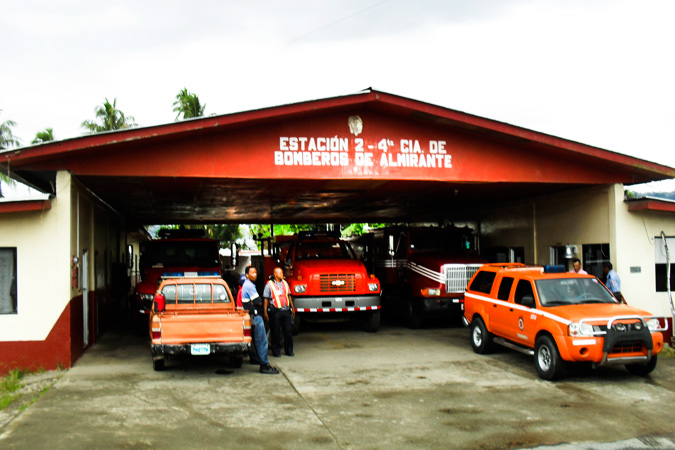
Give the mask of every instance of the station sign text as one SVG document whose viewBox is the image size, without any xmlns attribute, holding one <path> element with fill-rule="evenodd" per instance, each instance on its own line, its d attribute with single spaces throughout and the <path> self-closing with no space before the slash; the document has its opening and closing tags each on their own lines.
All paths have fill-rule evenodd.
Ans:
<svg viewBox="0 0 675 450">
<path fill-rule="evenodd" d="M 415 139 L 391 139 L 383 138 L 376 142 L 370 142 L 363 138 L 284 136 L 279 138 L 279 149 L 274 152 L 275 165 L 282 166 L 343 166 L 372 167 L 379 166 L 385 168 L 391 167 L 414 168 L 452 168 L 452 158 L 448 151 L 446 141 L 442 140 L 435 140 L 423 141 Z"/>
</svg>

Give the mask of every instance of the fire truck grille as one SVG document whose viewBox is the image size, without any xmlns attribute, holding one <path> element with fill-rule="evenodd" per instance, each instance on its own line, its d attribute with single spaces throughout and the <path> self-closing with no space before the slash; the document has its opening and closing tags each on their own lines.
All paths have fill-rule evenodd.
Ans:
<svg viewBox="0 0 675 450">
<path fill-rule="evenodd" d="M 617 343 L 611 350 L 610 354 L 616 354 L 637 353 L 643 353 L 643 347 L 642 343 L 638 342 L 625 342 L 621 343 Z"/>
<path fill-rule="evenodd" d="M 320 277 L 320 293 L 355 292 L 355 274 L 322 274 Z"/>
<path fill-rule="evenodd" d="M 475 273 L 481 266 L 481 264 L 445 264 L 443 267 L 443 271 L 445 275 L 446 292 L 451 293 L 460 293 L 465 292 L 468 282 Z"/>
</svg>

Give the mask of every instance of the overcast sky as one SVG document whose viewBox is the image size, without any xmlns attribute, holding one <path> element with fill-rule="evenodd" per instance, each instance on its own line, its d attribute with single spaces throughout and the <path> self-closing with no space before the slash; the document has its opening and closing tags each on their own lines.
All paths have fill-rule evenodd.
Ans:
<svg viewBox="0 0 675 450">
<path fill-rule="evenodd" d="M 500 121 L 675 167 L 675 25 L 675 0 L 509 0 L 381 0 L 189 1 L 0 0 L 0 41 L 4 47 L 0 75 L 0 122 L 15 120 L 15 133 L 27 146 L 38 131 L 51 127 L 57 140 L 83 135 L 82 121 L 94 119 L 94 108 L 108 98 L 141 126 L 173 122 L 175 95 L 184 87 L 199 96 L 208 116 L 353 93 L 367 87 Z"/>
</svg>

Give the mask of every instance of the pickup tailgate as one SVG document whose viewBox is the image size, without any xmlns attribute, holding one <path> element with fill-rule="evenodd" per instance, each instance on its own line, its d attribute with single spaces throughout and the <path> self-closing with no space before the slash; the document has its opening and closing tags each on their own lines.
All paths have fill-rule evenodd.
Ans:
<svg viewBox="0 0 675 450">
<path fill-rule="evenodd" d="M 251 327 L 246 312 L 201 307 L 203 308 L 196 308 L 166 311 L 159 316 L 161 331 L 161 341 L 153 340 L 153 343 L 160 343 L 166 345 L 172 345 L 192 343 L 208 343 L 251 342 L 251 336 L 245 336 L 244 326 Z"/>
</svg>

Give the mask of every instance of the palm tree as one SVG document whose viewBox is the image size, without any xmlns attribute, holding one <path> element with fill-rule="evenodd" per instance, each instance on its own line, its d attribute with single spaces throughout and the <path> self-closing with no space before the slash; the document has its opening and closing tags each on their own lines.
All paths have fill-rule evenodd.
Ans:
<svg viewBox="0 0 675 450">
<path fill-rule="evenodd" d="M 9 120 L 0 123 L 0 150 L 12 147 L 17 147 L 21 145 L 20 139 L 13 135 L 12 128 L 16 126 L 16 122 Z M 14 185 L 14 180 L 7 174 L 0 172 L 0 185 L 3 182 L 9 185 Z M 3 197 L 2 193 L 1 186 L 0 187 L 0 197 Z"/>
<path fill-rule="evenodd" d="M 21 145 L 20 140 L 12 134 L 12 128 L 16 126 L 16 122 L 8 120 L 0 124 L 0 149 L 4 149 L 16 146 L 17 147 Z"/>
<path fill-rule="evenodd" d="M 187 88 L 185 88 L 176 95 L 176 100 L 173 104 L 173 111 L 177 113 L 176 120 L 180 119 L 181 113 L 184 119 L 203 116 L 205 107 L 207 105 L 200 105 L 200 102 L 196 94 L 188 92 Z"/>
<path fill-rule="evenodd" d="M 100 122 L 85 120 L 87 121 L 82 122 L 82 127 L 88 129 L 90 134 L 108 131 L 124 129 L 137 126 L 135 119 L 131 116 L 127 116 L 120 110 L 116 108 L 116 97 L 112 103 L 112 105 L 106 97 L 104 104 L 96 108 L 95 111 L 96 117 Z"/>
<path fill-rule="evenodd" d="M 35 137 L 31 143 L 32 144 L 39 144 L 51 141 L 55 140 L 54 139 L 53 132 L 53 128 L 47 128 L 42 131 L 37 132 Z"/>
</svg>

